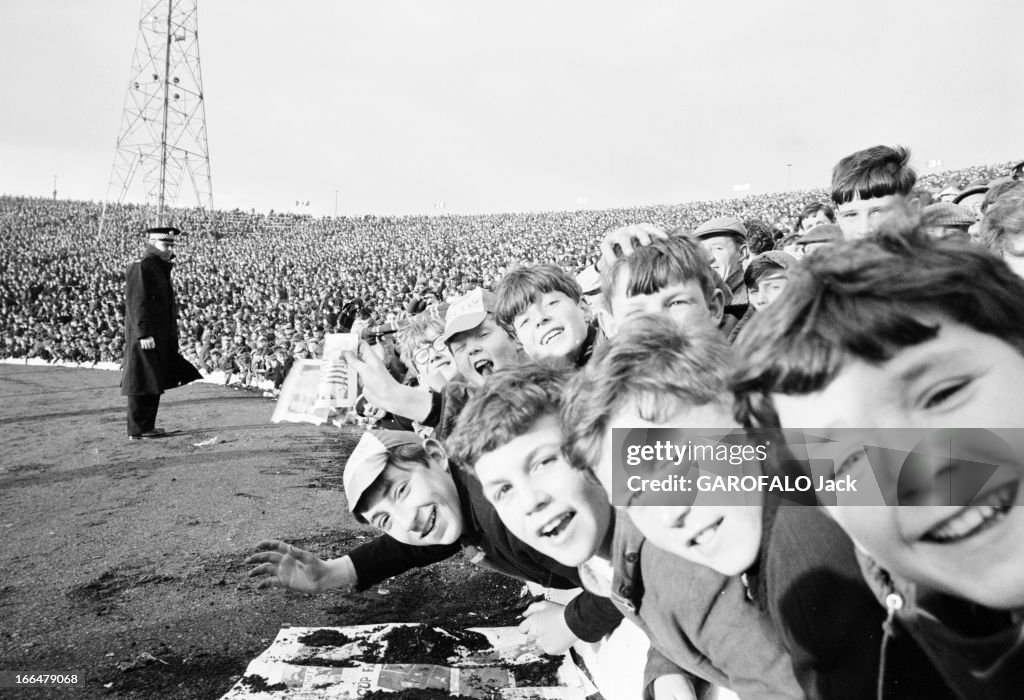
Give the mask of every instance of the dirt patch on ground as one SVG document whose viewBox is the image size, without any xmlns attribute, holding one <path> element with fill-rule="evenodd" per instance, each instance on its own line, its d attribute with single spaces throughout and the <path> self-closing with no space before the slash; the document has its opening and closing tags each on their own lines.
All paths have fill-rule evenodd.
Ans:
<svg viewBox="0 0 1024 700">
<path fill-rule="evenodd" d="M 163 395 L 158 424 L 177 433 L 163 440 L 129 442 L 124 431 L 124 406 L 115 372 L 0 365 L 0 529 L 4 538 L 0 592 L 0 668 L 20 673 L 79 674 L 78 686 L 4 690 L 4 696 L 40 698 L 86 697 L 211 699 L 221 696 L 243 675 L 246 663 L 267 647 L 282 625 L 333 626 L 416 621 L 453 628 L 515 624 L 525 603 L 518 582 L 480 569 L 461 558 L 405 574 L 361 593 L 330 592 L 315 597 L 255 589 L 244 561 L 261 539 L 280 538 L 327 558 L 339 556 L 374 534 L 348 516 L 340 486 L 341 467 L 358 437 L 357 430 L 269 423 L 273 401 L 244 392 L 211 385 L 191 385 Z"/>
</svg>

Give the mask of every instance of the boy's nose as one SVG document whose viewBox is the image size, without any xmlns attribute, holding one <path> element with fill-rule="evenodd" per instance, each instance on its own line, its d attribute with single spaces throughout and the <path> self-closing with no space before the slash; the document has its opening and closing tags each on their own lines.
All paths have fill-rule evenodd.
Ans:
<svg viewBox="0 0 1024 700">
<path fill-rule="evenodd" d="M 527 515 L 533 515 L 543 510 L 551 502 L 551 497 L 546 491 L 527 486 L 520 488 L 519 494 L 524 510 Z"/>
</svg>

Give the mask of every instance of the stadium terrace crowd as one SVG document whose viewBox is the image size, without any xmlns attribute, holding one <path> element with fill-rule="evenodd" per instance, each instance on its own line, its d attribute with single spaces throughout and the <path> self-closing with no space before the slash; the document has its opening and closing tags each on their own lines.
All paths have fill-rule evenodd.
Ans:
<svg viewBox="0 0 1024 700">
<path fill-rule="evenodd" d="M 251 384 L 266 378 L 279 385 L 292 359 L 318 356 L 326 332 L 389 328 L 433 300 L 442 301 L 480 285 L 491 289 L 499 277 L 515 265 L 549 261 L 575 274 L 596 262 L 597 243 L 606 232 L 631 222 L 649 221 L 665 229 L 692 228 L 715 216 L 733 216 L 747 223 L 753 251 L 766 250 L 795 228 L 799 213 L 808 202 L 827 201 L 827 190 L 767 194 L 736 199 L 602 211 L 507 214 L 480 216 L 317 218 L 306 215 L 174 210 L 170 222 L 186 233 L 175 270 L 175 282 L 181 313 L 180 343 L 184 356 L 205 373 L 221 370 L 232 383 Z M 121 363 L 123 352 L 123 272 L 140 248 L 139 231 L 146 227 L 146 209 L 129 205 L 108 210 L 100 232 L 101 204 L 3 196 L 0 200 L 0 358 L 38 358 L 52 362 Z M 964 188 L 971 183 L 987 181 L 1008 169 L 1004 164 L 927 175 L 919 180 L 919 190 L 936 195 L 945 187 Z"/>
</svg>

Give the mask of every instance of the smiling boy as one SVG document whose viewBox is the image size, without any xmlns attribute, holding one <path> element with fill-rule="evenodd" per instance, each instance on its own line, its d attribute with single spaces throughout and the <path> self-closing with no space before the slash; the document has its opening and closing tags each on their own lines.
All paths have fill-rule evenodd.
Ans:
<svg viewBox="0 0 1024 700">
<path fill-rule="evenodd" d="M 528 357 L 539 359 L 546 358 L 566 361 L 580 367 L 589 358 L 598 334 L 596 327 L 588 322 L 587 309 L 580 284 L 564 270 L 551 264 L 516 267 L 500 280 L 495 290 L 497 300 L 495 316 L 500 325 L 511 330 L 519 341 Z"/>
<path fill-rule="evenodd" d="M 739 347 L 744 362 L 734 384 L 748 424 L 814 431 L 835 437 L 843 430 L 909 428 L 926 433 L 971 428 L 995 431 L 1019 427 L 1024 404 L 1024 306 L 1024 283 L 1001 261 L 980 248 L 948 241 L 934 241 L 914 221 L 893 220 L 870 241 L 838 244 L 826 254 L 808 258 L 790 281 L 786 295 L 752 322 Z M 899 462 L 871 462 L 862 454 L 846 465 L 879 488 L 877 505 L 860 505 L 839 499 L 825 507 L 863 553 L 864 576 L 893 615 L 925 649 L 950 688 L 963 697 L 1009 697 L 1024 685 L 1024 634 L 1020 614 L 1024 599 L 1024 498 L 1018 459 L 994 472 L 1005 476 L 984 481 L 975 498 L 951 498 L 950 482 L 965 465 L 950 458 L 948 443 L 946 458 L 921 460 L 912 470 Z M 912 498 L 902 488 L 910 478 L 913 482 Z"/>
<path fill-rule="evenodd" d="M 412 432 L 380 430 L 365 432 L 347 462 L 342 479 L 349 510 L 359 521 L 369 523 L 385 534 L 341 557 L 323 561 L 312 553 L 274 539 L 257 544 L 258 553 L 248 558 L 246 563 L 258 565 L 248 575 L 264 577 L 258 587 L 282 587 L 305 593 L 317 593 L 333 588 L 353 586 L 363 589 L 411 569 L 441 561 L 461 551 L 481 566 L 550 588 L 571 589 L 581 586 L 577 571 L 525 545 L 508 531 L 481 493 L 475 481 L 449 469 L 448 455 L 440 443 L 432 439 L 423 440 Z M 552 644 L 551 652 L 578 639 L 593 642 L 602 638 L 618 625 L 622 617 L 607 601 L 583 592 L 554 614 L 537 616 L 530 622 L 541 645 Z"/>
<path fill-rule="evenodd" d="M 794 698 L 803 697 L 790 669 L 789 659 L 766 617 L 746 600 L 739 578 L 725 576 L 647 544 L 626 516 L 616 519 L 604 489 L 587 468 L 576 468 L 567 462 L 561 450 L 563 431 L 557 412 L 561 406 L 568 376 L 563 372 L 540 364 L 520 366 L 494 376 L 470 402 L 450 444 L 453 453 L 479 480 L 484 495 L 512 533 L 535 549 L 569 566 L 584 566 L 580 571 L 590 589 L 610 597 L 619 609 L 649 635 L 653 649 L 643 683 L 646 698 L 701 697 L 710 683 L 732 688 L 743 698 Z M 591 576 L 593 570 L 607 571 L 609 577 Z"/>
</svg>

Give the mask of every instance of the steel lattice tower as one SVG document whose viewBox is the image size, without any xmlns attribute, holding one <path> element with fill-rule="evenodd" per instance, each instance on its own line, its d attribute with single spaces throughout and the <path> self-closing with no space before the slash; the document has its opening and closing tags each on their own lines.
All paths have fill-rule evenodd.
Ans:
<svg viewBox="0 0 1024 700">
<path fill-rule="evenodd" d="M 139 30 L 107 195 L 108 202 L 115 188 L 118 192 L 116 202 L 120 205 L 129 195 L 155 209 L 155 225 L 164 225 L 165 209 L 177 203 L 183 182 L 188 178 L 195 194 L 195 206 L 210 210 L 213 203 L 197 25 L 197 0 L 143 0 Z"/>
</svg>

